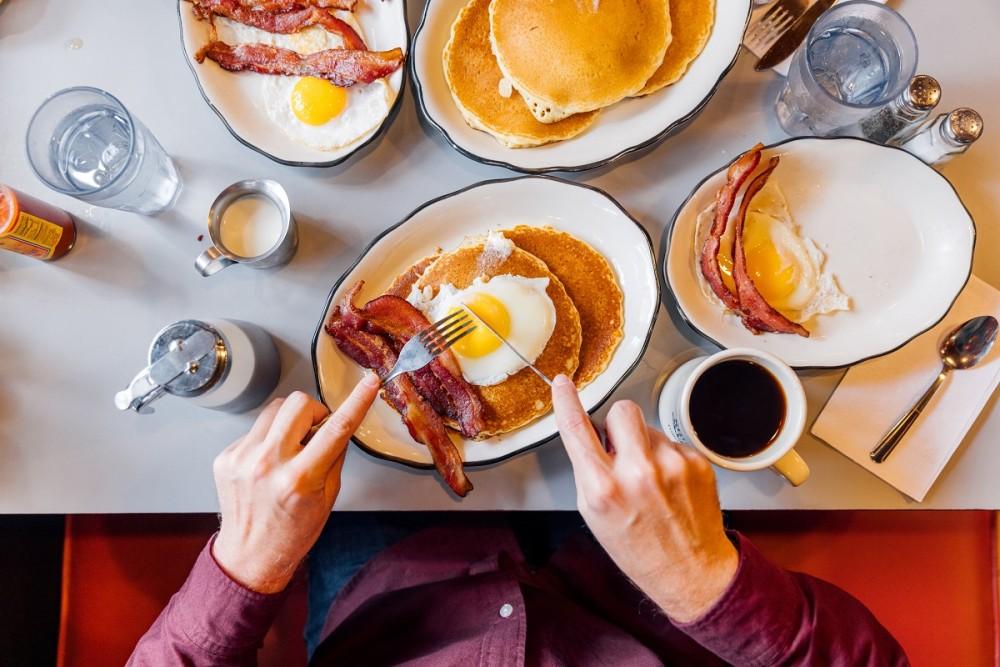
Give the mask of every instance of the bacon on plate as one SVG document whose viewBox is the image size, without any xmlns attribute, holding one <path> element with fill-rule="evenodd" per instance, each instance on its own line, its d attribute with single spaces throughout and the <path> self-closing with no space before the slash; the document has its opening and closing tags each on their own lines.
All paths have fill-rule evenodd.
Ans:
<svg viewBox="0 0 1000 667">
<path fill-rule="evenodd" d="M 294 10 L 307 6 L 352 11 L 357 4 L 357 0 L 237 0 L 242 7 L 259 11 L 273 12 Z"/>
<path fill-rule="evenodd" d="M 739 312 L 739 300 L 723 281 L 718 260 L 718 255 L 721 245 L 721 239 L 727 229 L 729 217 L 739 191 L 746 179 L 757 167 L 760 161 L 763 145 L 759 143 L 743 154 L 732 163 L 727 172 L 727 181 L 717 194 L 713 222 L 702 249 L 700 259 L 700 266 L 702 273 L 711 289 L 730 310 Z"/>
<path fill-rule="evenodd" d="M 314 25 L 318 25 L 327 31 L 342 37 L 345 49 L 362 50 L 368 48 L 353 27 L 327 10 L 314 6 L 304 6 L 300 8 L 277 12 L 256 10 L 248 8 L 238 0 L 192 0 L 195 13 L 201 19 L 207 19 L 214 15 L 221 16 L 252 27 L 272 33 L 285 34 L 294 33 Z"/>
<path fill-rule="evenodd" d="M 801 325 L 791 321 L 767 302 L 757 289 L 748 271 L 742 237 L 747 213 L 752 199 L 765 185 L 769 177 L 779 163 L 779 157 L 775 156 L 770 159 L 766 168 L 752 180 L 745 191 L 736 220 L 733 248 L 733 276 L 736 286 L 740 314 L 746 327 L 753 332 L 792 333 L 809 338 L 809 332 Z"/>
<path fill-rule="evenodd" d="M 383 396 L 401 415 L 412 437 L 428 447 L 436 468 L 447 485 L 459 496 L 465 496 L 473 487 L 464 472 L 461 454 L 449 436 L 442 418 L 418 389 L 411 374 L 403 374 L 385 385 Z M 364 283 L 357 283 L 338 306 L 325 326 L 325 330 L 334 340 L 341 351 L 361 366 L 371 369 L 384 378 L 395 364 L 397 354 L 389 335 L 382 335 L 366 329 L 378 330 L 379 325 L 366 321 L 364 308 L 358 309 L 352 301 Z M 386 318 L 393 328 L 403 319 L 408 318 L 409 314 L 404 312 L 399 318 Z M 410 304 L 400 299 L 406 306 L 413 308 Z"/>
<path fill-rule="evenodd" d="M 206 58 L 214 61 L 228 71 L 252 71 L 264 74 L 309 76 L 327 79 L 337 86 L 348 87 L 358 83 L 365 84 L 384 77 L 399 69 L 403 62 L 403 51 L 398 48 L 387 51 L 375 51 L 344 49 L 331 49 L 304 55 L 291 50 L 264 44 L 243 44 L 234 46 L 218 41 L 211 41 L 194 56 L 199 63 Z"/>
</svg>

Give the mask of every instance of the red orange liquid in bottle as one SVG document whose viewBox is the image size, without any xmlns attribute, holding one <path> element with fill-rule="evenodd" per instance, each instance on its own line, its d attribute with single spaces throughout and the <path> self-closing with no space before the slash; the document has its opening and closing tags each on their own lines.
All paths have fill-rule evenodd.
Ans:
<svg viewBox="0 0 1000 667">
<path fill-rule="evenodd" d="M 69 252 L 75 243 L 77 230 L 74 218 L 66 212 L 28 195 L 0 184 L 0 249 L 7 250 L 45 261 L 52 261 L 60 258 Z"/>
</svg>

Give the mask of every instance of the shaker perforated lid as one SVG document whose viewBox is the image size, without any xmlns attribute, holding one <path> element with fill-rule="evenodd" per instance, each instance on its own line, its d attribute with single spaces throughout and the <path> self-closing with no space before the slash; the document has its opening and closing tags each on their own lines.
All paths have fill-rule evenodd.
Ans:
<svg viewBox="0 0 1000 667">
<path fill-rule="evenodd" d="M 975 141 L 981 136 L 983 129 L 983 120 L 980 114 L 971 108 L 958 108 L 950 113 L 944 127 L 949 136 L 959 143 L 971 143 Z"/>
<path fill-rule="evenodd" d="M 158 333 L 151 344 L 148 356 L 149 365 L 134 378 L 128 388 L 116 394 L 115 401 L 119 409 L 141 411 L 164 392 L 183 397 L 199 396 L 214 387 L 224 378 L 229 366 L 229 354 L 225 341 L 219 332 L 206 323 L 195 320 L 183 320 L 167 326 Z"/>
<path fill-rule="evenodd" d="M 913 77 L 903 94 L 908 103 L 914 108 L 921 111 L 928 111 L 937 106 L 941 96 L 941 87 L 938 81 L 930 75 L 921 74 Z"/>
</svg>

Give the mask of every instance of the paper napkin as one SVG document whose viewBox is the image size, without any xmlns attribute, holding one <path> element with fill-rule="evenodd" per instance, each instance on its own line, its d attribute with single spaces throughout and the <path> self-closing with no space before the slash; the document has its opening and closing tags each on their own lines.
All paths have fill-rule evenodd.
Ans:
<svg viewBox="0 0 1000 667">
<path fill-rule="evenodd" d="M 753 9 L 750 25 L 751 27 L 755 25 L 758 19 L 770 8 L 773 3 L 769 3 Z M 772 70 L 783 76 L 787 76 L 791 58 L 791 56 L 772 68 Z M 763 51 L 759 53 L 751 50 L 747 46 L 747 50 L 754 54 L 758 59 L 763 55 Z M 886 0 L 874 0 L 885 4 Z M 838 0 L 837 4 L 847 0 Z"/>
<path fill-rule="evenodd" d="M 934 380 L 941 366 L 937 350 L 942 339 L 959 324 L 975 316 L 989 314 L 1000 318 L 1000 292 L 973 276 L 943 321 L 899 350 L 853 367 L 847 372 L 812 426 L 813 434 L 913 499 L 922 500 L 1000 383 L 1000 342 L 975 368 L 953 372 L 889 458 L 879 465 L 871 461 L 868 453 Z"/>
</svg>

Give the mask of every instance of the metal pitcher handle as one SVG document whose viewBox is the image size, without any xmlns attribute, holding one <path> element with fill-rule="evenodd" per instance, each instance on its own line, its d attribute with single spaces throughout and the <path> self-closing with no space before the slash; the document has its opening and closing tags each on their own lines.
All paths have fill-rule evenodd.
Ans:
<svg viewBox="0 0 1000 667">
<path fill-rule="evenodd" d="M 200 254 L 195 261 L 195 266 L 199 273 L 204 277 L 210 276 L 231 265 L 237 262 L 223 255 L 221 251 L 213 245 Z"/>
</svg>

